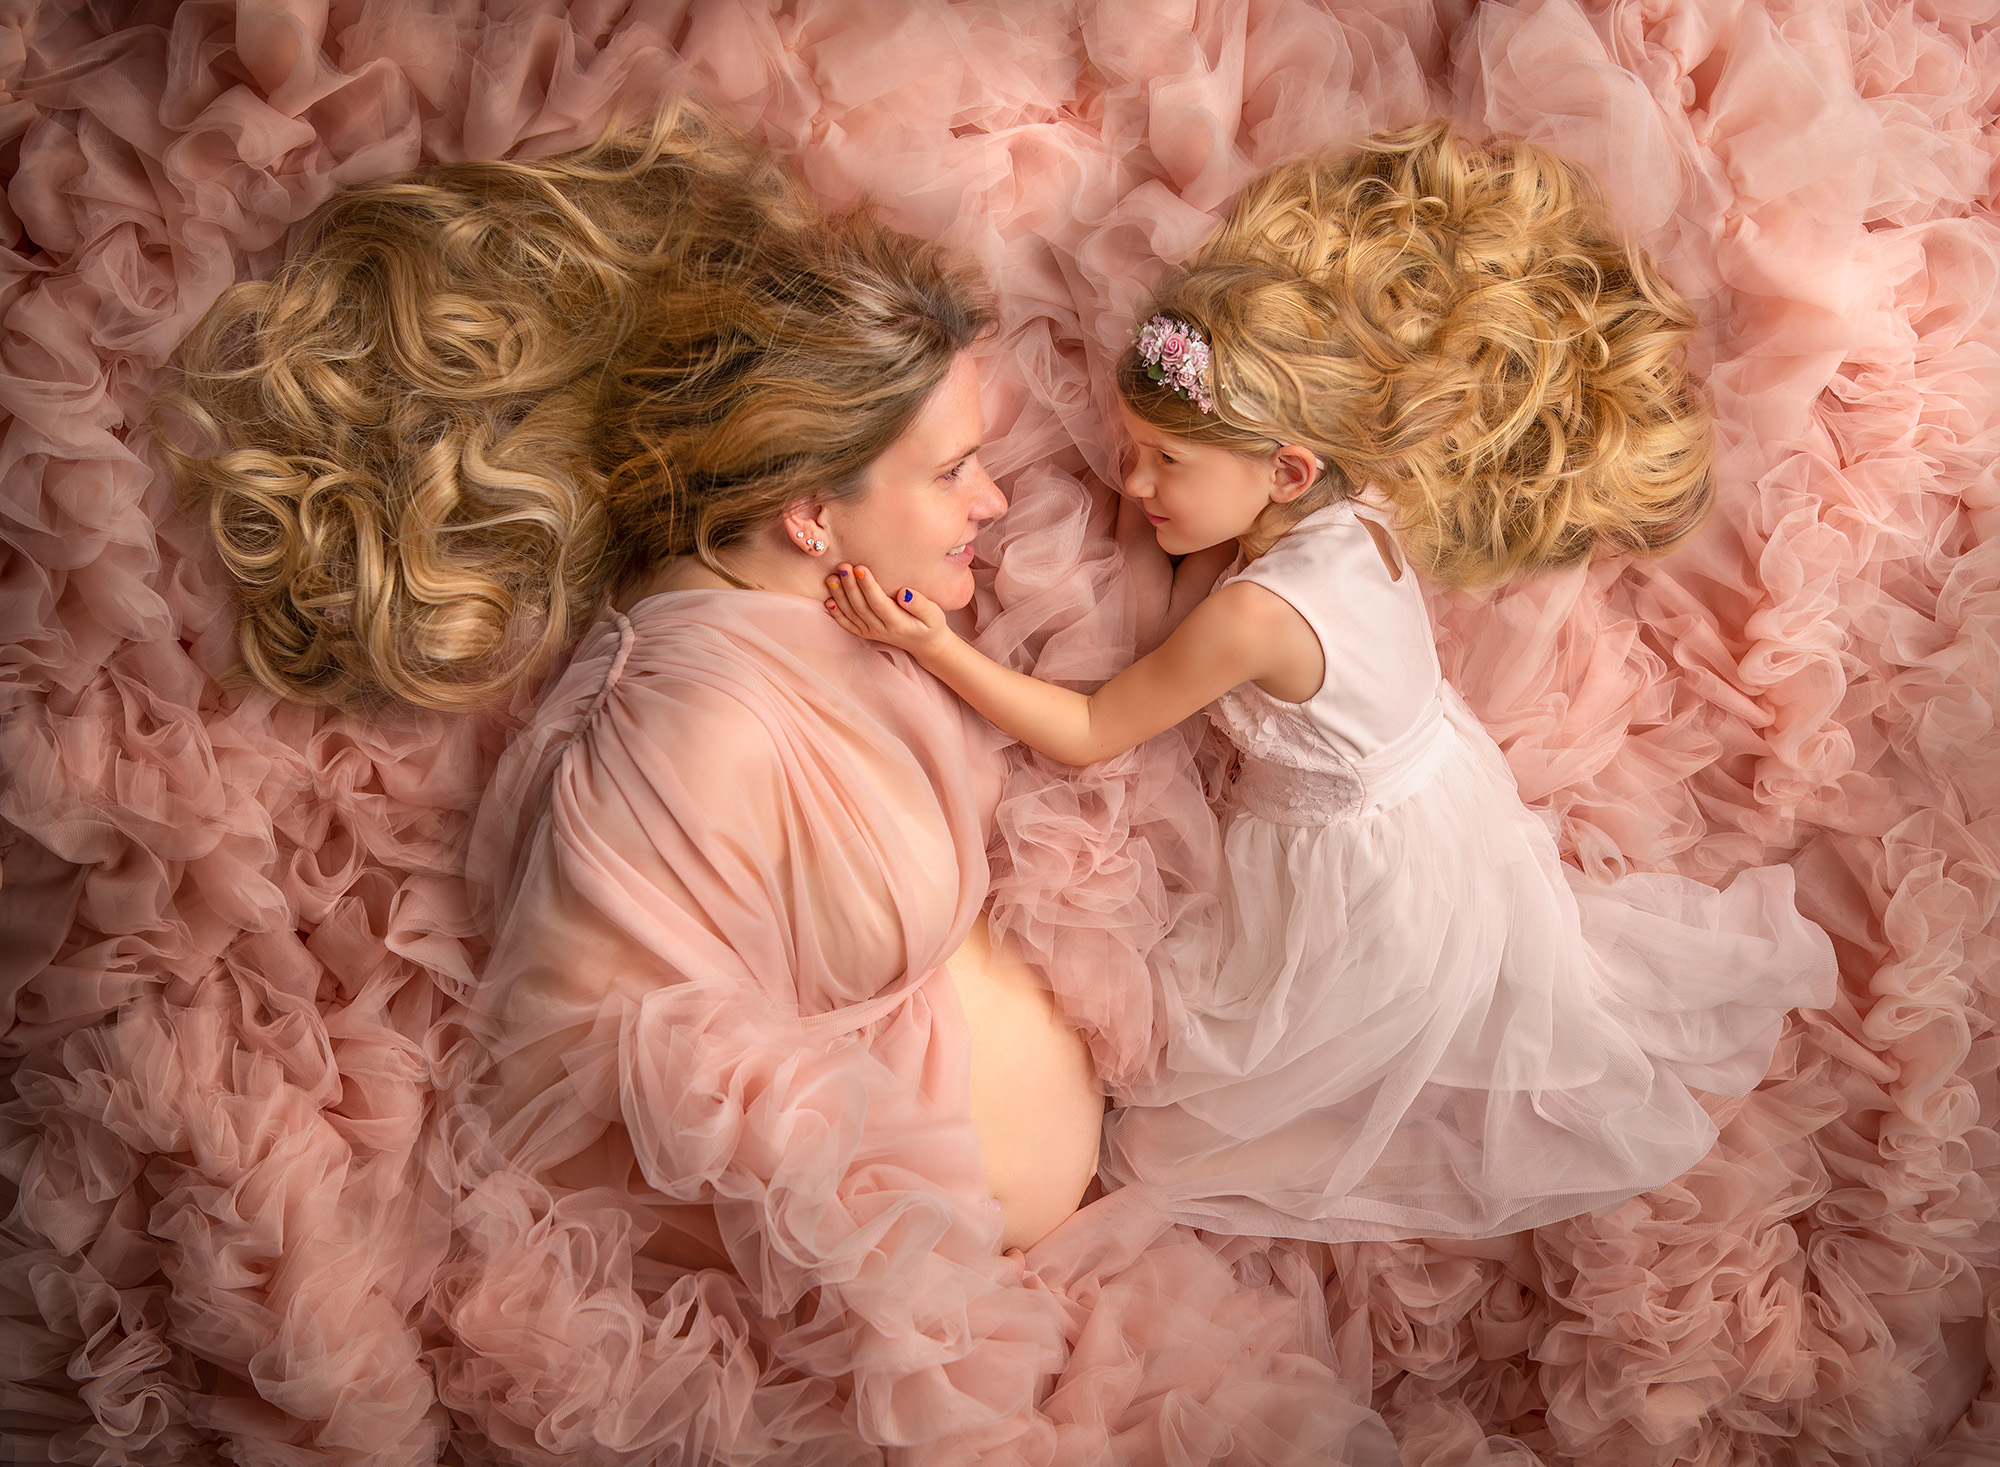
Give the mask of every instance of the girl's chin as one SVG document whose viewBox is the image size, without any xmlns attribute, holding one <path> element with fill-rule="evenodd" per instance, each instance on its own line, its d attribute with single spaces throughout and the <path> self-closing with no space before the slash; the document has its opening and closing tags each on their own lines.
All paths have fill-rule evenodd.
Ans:
<svg viewBox="0 0 2000 1467">
<path fill-rule="evenodd" d="M 1185 556 L 1235 544 L 1250 527 L 1234 533 L 1218 534 L 1212 529 L 1192 534 L 1184 532 L 1179 525 L 1167 525 L 1156 530 L 1156 539 L 1162 550 L 1174 556 Z"/>
</svg>

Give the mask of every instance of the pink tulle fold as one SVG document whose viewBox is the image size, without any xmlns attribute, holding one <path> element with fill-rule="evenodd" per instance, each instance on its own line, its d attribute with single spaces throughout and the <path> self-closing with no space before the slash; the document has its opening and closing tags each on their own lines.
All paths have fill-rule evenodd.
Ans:
<svg viewBox="0 0 2000 1467">
<path fill-rule="evenodd" d="M 1335 1375 L 1379 1409 L 1408 1464 L 1976 1463 L 2000 1450 L 1994 1387 L 1996 1099 L 1995 633 L 2000 627 L 2000 237 L 1992 213 L 2000 39 L 1981 3 L 1265 0 L 1198 5 L 445 2 L 29 4 L 0 16 L 0 782 L 0 1000 L 10 1087 L 0 1108 L 7 1441 L 17 1456 L 74 1462 L 537 1460 L 594 1434 L 609 1461 L 651 1442 L 721 1443 L 770 1461 L 870 1461 L 834 1386 L 769 1380 L 750 1341 L 763 1301 L 712 1272 L 669 1278 L 623 1242 L 670 1215 L 475 1175 L 480 1119 L 444 1110 L 476 1047 L 443 1017 L 477 985 L 485 943 L 460 878 L 474 808 L 524 707 L 454 723 L 403 713 L 363 721 L 287 708 L 220 683 L 235 655 L 227 592 L 172 500 L 144 424 L 175 344 L 231 280 L 270 269 L 288 227 L 343 184 L 440 158 L 559 151 L 681 86 L 705 93 L 786 151 L 827 203 L 868 198 L 979 259 L 1002 286 L 1003 326 L 986 353 L 992 463 L 1016 507 L 981 547 L 983 645 L 1046 676 L 1087 683 L 1116 668 L 1129 635 L 1105 487 L 1116 467 L 1101 385 L 1160 263 L 1195 245 L 1233 190 L 1282 155 L 1437 113 L 1544 142 L 1586 164 L 1695 310 L 1721 434 L 1716 517 L 1675 556 L 1434 601 L 1444 665 L 1585 873 L 1673 870 L 1721 885 L 1741 867 L 1791 862 L 1802 907 L 1835 938 L 1844 986 L 1833 1008 L 1794 1020 L 1761 1087 L 1713 1106 L 1718 1146 L 1677 1182 L 1605 1213 L 1482 1244 L 1226 1245 L 1090 1208 L 993 1286 L 1055 1324 L 1022 1345 L 1064 1361 L 1009 1450 L 1031 1461 L 1363 1458 L 1383 1445 L 1329 1390 Z M 1038 955 L 1107 1078 L 1151 1064 L 1163 1020 L 1141 975 L 1161 935 L 1201 923 L 1217 860 L 1181 734 L 1081 774 L 1009 753 L 994 860 L 996 923 Z M 585 1344 L 605 1370 L 560 1416 L 537 1404 Z M 514 1261 L 504 1278 L 438 1272 L 481 1248 Z M 1245 1336 L 1267 1342 L 1250 1367 L 1213 1352 Z M 605 1311 L 638 1281 L 653 1312 Z"/>
</svg>

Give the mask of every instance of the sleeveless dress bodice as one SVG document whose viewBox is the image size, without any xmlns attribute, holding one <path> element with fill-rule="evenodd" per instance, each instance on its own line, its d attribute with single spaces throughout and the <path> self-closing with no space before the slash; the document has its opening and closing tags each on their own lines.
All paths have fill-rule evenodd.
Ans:
<svg viewBox="0 0 2000 1467">
<path fill-rule="evenodd" d="M 1399 566 L 1392 572 L 1362 518 L 1380 518 L 1350 500 L 1312 513 L 1267 553 L 1223 578 L 1254 583 L 1285 599 L 1312 627 L 1325 657 L 1325 676 L 1316 694 L 1300 703 L 1284 702 L 1248 682 L 1223 695 L 1210 708 L 1211 717 L 1242 755 L 1233 798 L 1243 810 L 1279 824 L 1312 827 L 1392 805 L 1424 781 L 1452 737 L 1444 706 L 1446 692 L 1422 595 L 1414 576 Z M 1330 602 L 1333 587 L 1338 587 L 1338 613 Z"/>
</svg>

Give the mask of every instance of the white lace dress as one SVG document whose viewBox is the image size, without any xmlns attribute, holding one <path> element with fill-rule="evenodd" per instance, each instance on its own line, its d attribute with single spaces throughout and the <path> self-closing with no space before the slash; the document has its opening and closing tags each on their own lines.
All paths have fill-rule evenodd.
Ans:
<svg viewBox="0 0 2000 1467">
<path fill-rule="evenodd" d="M 1218 700 L 1211 713 L 1243 754 L 1224 837 L 1230 872 L 1218 960 L 1169 951 L 1160 966 L 1177 1019 L 1162 1071 L 1106 1119 L 1105 1180 L 1159 1189 L 1180 1221 L 1213 1230 L 1331 1240 L 1497 1235 L 1607 1206 L 1671 1180 L 1706 1153 L 1716 1130 L 1690 1088 L 1741 1095 L 1765 1075 L 1787 1008 L 1830 1003 L 1836 966 L 1828 937 L 1797 913 L 1788 866 L 1744 870 L 1722 891 L 1673 875 L 1633 875 L 1603 886 L 1562 862 L 1546 823 L 1523 805 L 1500 751 L 1442 677 L 1415 577 L 1390 571 L 1354 505 L 1318 511 L 1264 556 L 1234 575 L 1284 596 L 1316 631 L 1327 660 L 1323 688 L 1303 704 L 1284 704 L 1248 684 Z"/>
</svg>

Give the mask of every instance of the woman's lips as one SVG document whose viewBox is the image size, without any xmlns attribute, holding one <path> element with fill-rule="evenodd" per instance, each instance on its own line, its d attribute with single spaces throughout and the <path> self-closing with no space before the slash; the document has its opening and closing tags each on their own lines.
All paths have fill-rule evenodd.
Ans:
<svg viewBox="0 0 2000 1467">
<path fill-rule="evenodd" d="M 965 544 L 945 555 L 945 560 L 949 563 L 962 566 L 970 564 L 973 558 L 973 550 L 972 541 L 968 540 Z"/>
</svg>

